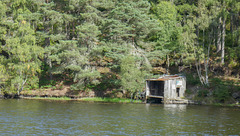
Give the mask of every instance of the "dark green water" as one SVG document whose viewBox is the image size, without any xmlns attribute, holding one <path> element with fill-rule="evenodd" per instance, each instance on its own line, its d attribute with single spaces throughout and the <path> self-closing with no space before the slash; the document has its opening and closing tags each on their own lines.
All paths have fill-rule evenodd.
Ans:
<svg viewBox="0 0 240 136">
<path fill-rule="evenodd" d="M 25 100 L 22 99 L 18 100 L 0 100 L 0 135 L 30 135 L 28 136 L 37 135 L 240 135 L 240 108 L 227 107 L 183 105 L 156 105 L 134 104 L 116 104 L 94 103 L 88 103 L 73 101 L 58 101 L 36 100 Z"/>
</svg>

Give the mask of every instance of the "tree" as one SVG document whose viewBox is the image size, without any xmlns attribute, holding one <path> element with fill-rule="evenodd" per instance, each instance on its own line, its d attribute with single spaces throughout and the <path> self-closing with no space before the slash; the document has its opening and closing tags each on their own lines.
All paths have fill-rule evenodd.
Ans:
<svg viewBox="0 0 240 136">
<path fill-rule="evenodd" d="M 24 17 L 25 14 L 32 14 L 26 7 L 26 0 L 21 0 L 19 1 L 15 1 L 11 3 L 12 7 L 8 12 L 8 16 L 12 16 L 12 18 L 8 18 L 5 23 L 5 29 L 7 33 L 5 33 L 7 36 L 2 37 L 2 41 L 4 41 L 5 45 L 1 47 L 2 52 L 6 55 L 1 60 L 5 67 L 5 74 L 10 75 L 6 82 L 7 84 L 5 89 L 7 93 L 12 91 L 13 93 L 17 92 L 19 94 L 23 89 L 27 85 L 33 87 L 37 87 L 38 81 L 38 73 L 40 73 L 40 67 L 41 63 L 40 59 L 43 52 L 42 48 L 36 45 L 35 33 L 34 31 Z"/>
<path fill-rule="evenodd" d="M 181 28 L 179 23 L 177 21 L 177 12 L 176 7 L 172 2 L 164 1 L 160 1 L 157 5 L 153 5 L 153 12 L 158 20 L 158 22 L 160 29 L 157 34 L 156 36 L 156 40 L 158 44 L 155 46 L 155 50 L 159 50 L 165 54 L 163 56 L 166 56 L 167 66 L 168 70 L 169 68 L 169 54 L 181 50 L 179 47 L 178 39 L 181 32 Z M 162 57 L 163 60 L 164 57 Z"/>
<path fill-rule="evenodd" d="M 124 90 L 127 90 L 131 95 L 131 100 L 133 97 L 134 93 L 139 92 L 143 89 L 144 77 L 144 72 L 137 68 L 136 61 L 134 57 L 135 56 L 133 56 L 128 55 L 123 58 L 122 57 L 120 68 L 121 66 L 121 84 Z"/>
</svg>

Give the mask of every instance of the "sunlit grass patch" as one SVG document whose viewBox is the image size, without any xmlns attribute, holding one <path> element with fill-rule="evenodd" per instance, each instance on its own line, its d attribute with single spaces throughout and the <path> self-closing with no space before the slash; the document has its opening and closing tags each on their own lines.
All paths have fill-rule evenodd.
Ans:
<svg viewBox="0 0 240 136">
<path fill-rule="evenodd" d="M 84 101 L 88 101 L 101 102 L 106 102 L 121 103 L 140 103 L 143 101 L 139 100 L 134 100 L 123 98 L 109 98 L 105 97 L 107 98 L 95 97 L 90 97 L 86 98 L 82 98 L 78 100 Z"/>
<path fill-rule="evenodd" d="M 89 102 L 103 102 L 118 103 L 142 103 L 142 101 L 140 100 L 133 100 L 125 98 L 112 98 L 104 97 L 106 98 L 96 97 L 88 97 L 84 98 L 74 99 L 75 100 L 77 100 Z M 36 96 L 38 97 L 31 97 L 26 99 L 36 99 L 49 100 L 74 100 L 72 99 L 69 97 L 42 97 Z"/>
<path fill-rule="evenodd" d="M 73 100 L 69 97 L 31 97 L 31 99 L 40 99 L 53 100 Z"/>
</svg>

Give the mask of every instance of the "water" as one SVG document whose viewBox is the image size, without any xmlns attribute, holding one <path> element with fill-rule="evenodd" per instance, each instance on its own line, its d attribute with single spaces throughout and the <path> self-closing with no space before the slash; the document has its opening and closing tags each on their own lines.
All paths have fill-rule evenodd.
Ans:
<svg viewBox="0 0 240 136">
<path fill-rule="evenodd" d="M 240 108 L 208 106 L 184 105 L 159 105 L 137 104 L 120 104 L 98 103 L 89 103 L 74 101 L 59 101 L 37 100 L 25 100 L 21 99 L 19 100 L 0 100 L 0 135 L 30 135 L 28 136 L 37 135 L 90 135 L 137 135 L 240 135 Z"/>
</svg>

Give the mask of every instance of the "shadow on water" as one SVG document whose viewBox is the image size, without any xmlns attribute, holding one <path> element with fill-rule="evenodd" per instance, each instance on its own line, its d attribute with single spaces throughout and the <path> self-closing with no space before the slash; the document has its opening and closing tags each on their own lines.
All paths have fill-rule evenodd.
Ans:
<svg viewBox="0 0 240 136">
<path fill-rule="evenodd" d="M 162 104 L 163 102 L 162 103 L 163 99 L 159 98 L 148 98 L 146 102 L 152 104 Z"/>
</svg>

